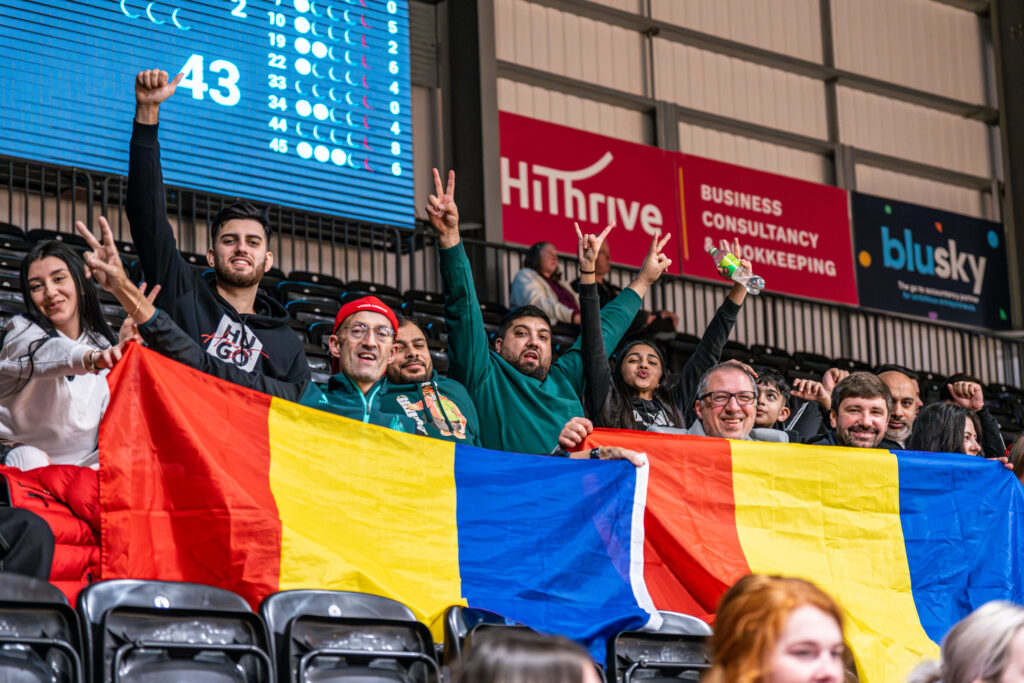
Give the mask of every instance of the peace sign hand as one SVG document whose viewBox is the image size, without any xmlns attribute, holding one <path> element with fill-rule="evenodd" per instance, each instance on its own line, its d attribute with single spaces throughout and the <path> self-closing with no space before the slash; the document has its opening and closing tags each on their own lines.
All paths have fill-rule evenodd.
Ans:
<svg viewBox="0 0 1024 683">
<path fill-rule="evenodd" d="M 647 257 L 642 267 L 638 278 L 644 285 L 649 286 L 655 283 L 666 269 L 670 266 L 672 262 L 665 254 L 661 253 L 671 236 L 671 233 L 667 233 L 662 237 L 660 233 L 656 233 L 652 240 L 651 246 Z"/>
<path fill-rule="evenodd" d="M 458 228 L 459 218 L 458 209 L 454 199 L 455 183 L 455 174 L 454 170 L 449 171 L 447 187 L 443 187 L 439 171 L 434 167 L 433 174 L 436 193 L 429 196 L 427 205 L 425 209 L 430 219 L 431 225 L 438 231 L 440 245 L 445 248 L 453 246 L 460 241 Z"/>
<path fill-rule="evenodd" d="M 576 232 L 578 239 L 578 251 L 579 267 L 580 271 L 595 271 L 596 258 L 605 239 L 609 233 L 617 224 L 613 221 L 598 235 L 588 234 L 584 235 L 579 226 L 578 223 L 574 223 Z"/>
<path fill-rule="evenodd" d="M 103 237 L 102 245 L 82 221 L 77 221 L 75 225 L 77 231 L 86 241 L 91 250 L 85 254 L 84 259 L 89 266 L 89 271 L 97 283 L 110 292 L 117 277 L 126 278 L 123 265 L 109 225 L 105 217 L 101 216 L 99 220 Z"/>
</svg>

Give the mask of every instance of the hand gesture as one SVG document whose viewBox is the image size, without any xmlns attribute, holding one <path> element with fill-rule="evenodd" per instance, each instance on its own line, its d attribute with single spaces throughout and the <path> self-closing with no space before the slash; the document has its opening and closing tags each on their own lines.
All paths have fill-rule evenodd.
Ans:
<svg viewBox="0 0 1024 683">
<path fill-rule="evenodd" d="M 984 402 L 983 391 L 981 385 L 975 382 L 965 381 L 947 384 L 953 400 L 959 405 L 963 407 L 976 412 L 984 406 Z"/>
<path fill-rule="evenodd" d="M 814 401 L 829 409 L 831 405 L 831 392 L 826 390 L 822 383 L 807 379 L 796 379 L 793 383 L 793 387 L 790 393 L 792 396 L 810 401 Z"/>
<path fill-rule="evenodd" d="M 459 240 L 458 226 L 459 220 L 458 209 L 454 199 L 455 183 L 455 174 L 454 170 L 449 171 L 447 187 L 443 187 L 440 175 L 436 167 L 433 172 L 436 193 L 429 196 L 427 205 L 425 209 L 433 226 L 437 230 L 442 247 L 454 246 Z"/>
<path fill-rule="evenodd" d="M 142 342 L 141 336 L 138 333 L 137 321 L 130 315 L 123 320 L 119 332 L 119 345 L 123 345 L 129 341 L 133 341 Z M 157 284 L 145 298 L 151 304 L 153 304 L 162 287 Z M 139 285 L 139 290 L 140 296 L 145 295 L 148 284 L 144 282 Z"/>
<path fill-rule="evenodd" d="M 91 275 L 100 286 L 109 291 L 113 290 L 115 284 L 121 279 L 127 279 L 110 227 L 105 217 L 100 216 L 99 220 L 103 237 L 103 244 L 99 242 L 82 221 L 76 222 L 75 226 L 80 235 L 85 239 L 91 251 L 86 252 L 83 257 L 87 264 Z"/>
<path fill-rule="evenodd" d="M 839 382 L 849 376 L 849 371 L 844 370 L 837 368 L 831 368 L 823 376 L 822 384 L 825 390 L 831 395 L 832 391 Z"/>
<path fill-rule="evenodd" d="M 574 223 L 576 232 L 578 239 L 578 249 L 579 269 L 582 271 L 594 271 L 597 256 L 604 241 L 608 234 L 617 224 L 613 221 L 598 235 L 588 234 L 584 235 L 579 226 L 578 223 Z"/>
<path fill-rule="evenodd" d="M 92 351 L 92 361 L 97 371 L 101 370 L 110 369 L 122 358 L 122 349 L 123 343 L 120 343 L 113 347 L 105 349 Z"/>
<path fill-rule="evenodd" d="M 558 440 L 559 446 L 568 451 L 577 448 L 593 430 L 593 423 L 588 419 L 584 417 L 573 417 L 564 426 L 561 432 Z"/>
<path fill-rule="evenodd" d="M 667 233 L 662 238 L 659 232 L 653 237 L 650 249 L 648 255 L 643 264 L 638 279 L 648 286 L 652 285 L 671 264 L 671 260 L 661 252 L 671 237 L 671 233 Z"/>
<path fill-rule="evenodd" d="M 136 105 L 147 106 L 158 106 L 172 95 L 185 73 L 179 73 L 171 81 L 167 72 L 156 69 L 140 71 L 136 77 L 135 83 Z"/>
</svg>

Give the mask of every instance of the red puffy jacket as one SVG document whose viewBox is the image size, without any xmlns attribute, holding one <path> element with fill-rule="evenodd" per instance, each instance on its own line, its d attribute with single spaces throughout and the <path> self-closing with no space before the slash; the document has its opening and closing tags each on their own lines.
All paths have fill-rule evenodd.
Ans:
<svg viewBox="0 0 1024 683">
<path fill-rule="evenodd" d="M 55 551 L 49 581 L 62 590 L 73 606 L 79 589 L 99 578 L 100 562 L 100 510 L 97 472 L 91 469 L 67 465 L 53 465 L 26 471 L 0 466 L 0 478 L 10 506 L 28 510 L 42 517 L 49 525 L 55 537 Z"/>
</svg>

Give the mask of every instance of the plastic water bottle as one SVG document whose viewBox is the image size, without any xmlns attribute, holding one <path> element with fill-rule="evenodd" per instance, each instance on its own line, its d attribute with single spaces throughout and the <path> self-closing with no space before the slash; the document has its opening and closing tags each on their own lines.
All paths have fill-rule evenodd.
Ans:
<svg viewBox="0 0 1024 683">
<path fill-rule="evenodd" d="M 716 267 L 727 269 L 730 278 L 736 282 L 744 286 L 749 294 L 758 295 L 765 285 L 764 279 L 753 274 L 751 270 L 743 266 L 735 255 L 728 251 L 716 248 L 712 245 L 707 250 L 714 260 Z"/>
</svg>

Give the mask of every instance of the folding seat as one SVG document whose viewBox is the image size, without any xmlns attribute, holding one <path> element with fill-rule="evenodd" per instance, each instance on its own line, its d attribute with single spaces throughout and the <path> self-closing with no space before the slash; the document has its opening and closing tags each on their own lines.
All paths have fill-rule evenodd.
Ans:
<svg viewBox="0 0 1024 683">
<path fill-rule="evenodd" d="M 509 309 L 497 302 L 483 301 L 478 301 L 484 322 L 496 325 L 500 324 L 509 311 Z"/>
<path fill-rule="evenodd" d="M 276 267 L 271 268 L 266 270 L 264 274 L 264 279 L 271 278 L 275 283 L 288 279 L 285 274 L 280 268 Z"/>
<path fill-rule="evenodd" d="M 0 573 L 0 680 L 14 682 L 81 683 L 86 679 L 81 654 L 81 642 L 76 614 L 60 591 L 49 583 L 35 578 L 12 573 Z"/>
<path fill-rule="evenodd" d="M 787 351 L 778 347 L 763 345 L 751 345 L 751 351 L 756 363 L 765 366 L 775 368 L 783 372 L 795 368 L 797 364 L 792 355 Z"/>
<path fill-rule="evenodd" d="M 837 358 L 833 366 L 851 372 L 871 372 L 871 367 L 867 364 L 858 360 L 850 358 Z"/>
<path fill-rule="evenodd" d="M 403 299 L 401 292 L 397 288 L 364 281 L 353 281 L 348 283 L 346 291 L 342 296 L 343 303 L 366 296 L 374 296 L 393 309 L 397 311 L 402 307 Z"/>
<path fill-rule="evenodd" d="M 305 300 L 330 303 L 340 308 L 340 298 L 343 293 L 341 288 L 331 285 L 322 285 L 304 281 L 285 280 L 276 285 L 276 295 L 279 300 L 286 304 L 290 301 L 297 300 Z"/>
<path fill-rule="evenodd" d="M 336 277 L 312 271 L 305 271 L 298 270 L 290 272 L 286 280 L 292 281 L 306 282 L 336 289 L 340 292 L 345 289 L 345 285 L 343 281 Z"/>
<path fill-rule="evenodd" d="M 446 609 L 443 618 L 444 643 L 442 660 L 445 665 L 449 666 L 459 659 L 471 634 L 483 630 L 491 628 L 528 628 L 521 624 L 492 611 L 455 605 Z"/>
<path fill-rule="evenodd" d="M 303 345 L 310 343 L 310 339 L 308 335 L 309 323 L 294 319 L 289 319 L 288 324 L 289 326 L 300 340 Z"/>
<path fill-rule="evenodd" d="M 24 254 L 15 252 L 0 251 L 0 273 L 9 274 L 20 275 L 21 266 L 24 259 Z"/>
<path fill-rule="evenodd" d="M 279 682 L 286 683 L 304 681 L 366 683 L 439 683 L 440 676 L 430 632 L 405 605 L 384 597 L 352 592 L 320 590 L 291 590 L 270 595 L 260 604 L 260 612 L 271 631 Z"/>
<path fill-rule="evenodd" d="M 446 376 L 449 368 L 449 359 L 446 346 L 443 341 L 429 338 L 427 340 L 428 349 L 435 369 L 439 374 Z"/>
<path fill-rule="evenodd" d="M 24 303 L 21 301 L 19 296 L 18 300 L 10 300 L 2 298 L 4 293 L 0 290 L 0 325 L 4 325 L 9 319 L 18 314 L 24 313 L 26 309 Z"/>
<path fill-rule="evenodd" d="M 673 612 L 662 611 L 663 623 L 659 629 L 621 632 L 608 644 L 607 672 L 609 680 L 625 683 L 638 679 L 648 683 L 662 683 L 699 680 L 700 674 L 711 665 L 707 650 L 707 641 L 712 629 L 701 620 L 689 615 Z"/>
<path fill-rule="evenodd" d="M 421 290 L 407 290 L 404 294 L 405 303 L 403 305 L 403 311 L 408 305 L 410 312 L 421 315 L 425 315 L 443 316 L 444 295 L 440 293 Z"/>
<path fill-rule="evenodd" d="M 31 241 L 13 236 L 0 234 L 0 249 L 7 253 L 20 255 L 22 256 L 27 255 L 34 245 Z"/>
<path fill-rule="evenodd" d="M 11 237 L 21 240 L 26 240 L 26 235 L 23 229 L 13 224 L 4 222 L 0 222 L 0 235 Z"/>
<path fill-rule="evenodd" d="M 206 254 L 202 254 L 183 251 L 179 253 L 189 266 L 201 273 L 202 273 L 209 269 L 209 265 L 207 259 Z"/>
<path fill-rule="evenodd" d="M 317 321 L 309 325 L 307 332 L 307 336 L 309 343 L 319 345 L 321 352 L 327 351 L 329 348 L 328 343 L 329 337 L 333 332 L 334 322 Z"/>
<path fill-rule="evenodd" d="M 85 239 L 76 233 L 61 232 L 47 229 L 34 229 L 28 231 L 27 236 L 30 241 L 35 242 L 46 240 L 54 240 L 62 242 L 78 250 L 87 250 L 89 247 Z"/>
<path fill-rule="evenodd" d="M 331 356 L 318 345 L 314 344 L 305 344 L 304 349 L 312 380 L 317 383 L 326 383 L 330 378 L 332 374 L 331 367 Z"/>
<path fill-rule="evenodd" d="M 721 361 L 734 360 L 748 364 L 754 364 L 754 357 L 751 351 L 742 343 L 730 340 L 725 343 L 721 356 Z"/>
<path fill-rule="evenodd" d="M 0 274 L 0 299 L 16 301 L 23 301 L 21 286 L 20 274 L 16 275 L 5 273 Z"/>
<path fill-rule="evenodd" d="M 816 373 L 816 379 L 820 380 L 822 375 L 834 365 L 831 359 L 821 354 L 806 352 L 794 352 L 793 357 L 797 364 L 797 369 L 806 372 Z"/>
<path fill-rule="evenodd" d="M 193 683 L 273 682 L 274 675 L 267 632 L 263 623 L 241 596 L 226 590 L 197 584 L 125 579 L 98 582 L 87 587 L 79 594 L 78 609 L 84 634 L 86 658 L 93 682 L 104 683 L 116 681 L 156 683 L 189 681 Z"/>
<path fill-rule="evenodd" d="M 340 303 L 329 304 L 324 302 L 318 302 L 299 300 L 295 300 L 285 304 L 286 308 L 293 319 L 300 321 L 308 325 L 318 321 L 333 322 L 340 308 Z"/>
</svg>

